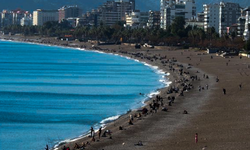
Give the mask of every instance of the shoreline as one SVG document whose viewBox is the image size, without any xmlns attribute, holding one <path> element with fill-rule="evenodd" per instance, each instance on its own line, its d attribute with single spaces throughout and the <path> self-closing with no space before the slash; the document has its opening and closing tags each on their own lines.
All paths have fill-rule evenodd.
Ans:
<svg viewBox="0 0 250 150">
<path fill-rule="evenodd" d="M 125 113 L 120 115 L 112 116 L 104 119 L 95 125 L 100 124 L 103 129 L 107 128 L 110 124 L 124 116 L 128 116 L 131 112 L 135 112 L 143 108 L 148 106 L 148 102 L 152 101 L 153 98 L 161 93 L 161 91 L 169 87 L 172 83 L 168 77 L 170 75 L 169 71 L 165 72 L 157 66 L 125 55 L 122 55 L 118 53 L 106 52 L 99 50 L 84 49 L 79 47 L 72 47 L 57 45 L 50 45 L 42 43 L 32 41 L 26 42 L 28 41 L 23 41 L 23 39 L 19 37 L 16 39 L 11 39 L 1 38 L 0 36 L 0 40 L 5 41 L 14 42 L 33 44 L 47 46 L 52 46 L 62 48 L 67 48 L 69 49 L 82 51 L 89 52 L 93 52 L 103 54 L 107 54 L 117 56 L 140 63 L 148 67 L 153 71 L 160 76 L 162 77 L 159 81 L 162 85 L 163 86 L 156 89 L 150 93 L 146 94 L 146 97 L 141 101 L 142 105 L 135 108 L 132 108 Z M 57 144 L 52 148 L 56 150 L 66 143 L 70 143 L 83 139 L 88 138 L 89 134 L 88 130 L 83 134 L 71 139 L 66 139 L 57 143 Z M 98 131 L 96 128 L 95 132 Z"/>
<path fill-rule="evenodd" d="M 166 132 L 170 135 L 159 137 L 154 135 L 157 140 L 164 139 L 170 139 L 178 128 L 182 128 L 184 125 L 188 125 L 193 117 L 197 116 L 199 114 L 190 114 L 186 116 L 181 113 L 186 106 L 190 106 L 189 102 L 185 102 L 185 99 L 191 99 L 198 96 L 193 92 L 198 86 L 202 82 L 198 81 L 193 81 L 194 89 L 187 93 L 184 92 L 185 98 L 180 96 L 176 97 L 177 99 L 177 105 L 175 106 L 168 107 L 169 111 L 165 114 L 163 114 L 164 112 L 155 113 L 145 116 L 143 116 L 141 120 L 136 120 L 135 125 L 133 126 L 127 126 L 127 120 L 130 114 L 138 113 L 136 112 L 130 112 L 123 115 L 118 119 L 108 124 L 107 128 L 114 132 L 111 136 L 115 138 L 111 140 L 107 139 L 101 139 L 101 141 L 93 142 L 85 148 L 88 149 L 97 149 L 109 147 L 108 149 L 134 149 L 134 144 L 127 146 L 127 144 L 123 145 L 117 145 L 117 142 L 113 140 L 117 138 L 119 144 L 123 138 L 121 136 L 122 132 L 129 132 L 130 134 L 134 134 L 127 130 L 132 130 L 132 132 L 139 132 L 136 130 L 147 130 L 141 122 L 149 122 L 151 125 L 152 120 L 159 122 L 159 118 L 166 119 L 161 116 L 165 116 L 169 117 L 168 112 L 171 117 L 169 118 L 171 123 L 172 124 L 168 125 L 171 130 Z M 107 48 L 103 47 L 106 49 L 100 52 L 107 53 L 113 53 L 122 55 L 126 57 L 130 56 L 133 60 L 137 58 L 140 62 L 140 58 L 138 58 L 133 54 L 137 54 L 137 50 L 132 50 L 131 49 L 131 53 L 127 48 L 120 50 L 115 50 L 111 48 Z M 178 69 L 178 65 L 176 68 L 176 64 L 181 64 L 185 66 L 182 68 L 191 73 L 186 77 L 188 78 L 192 75 L 197 75 L 196 71 L 199 70 L 199 74 L 206 73 L 201 70 L 197 68 L 192 66 L 190 70 L 186 68 L 189 67 L 188 63 L 176 62 L 170 62 L 173 63 L 174 68 Z M 208 99 L 211 92 L 208 90 L 206 98 L 204 98 L 202 102 L 198 102 L 198 104 L 192 102 L 191 107 L 193 104 L 194 108 L 187 110 L 193 113 L 202 111 L 196 109 L 202 107 Z M 81 144 L 82 142 L 91 141 L 87 136 L 86 138 L 82 138 L 78 141 L 70 142 L 72 143 L 66 143 L 66 146 L 68 146 L 72 149 L 75 143 Z M 179 80 L 183 77 L 178 76 L 178 73 L 171 71 L 168 72 L 172 72 L 169 77 L 170 82 L 171 81 Z M 167 72 L 167 67 L 161 64 L 161 62 L 152 62 L 151 60 L 147 60 L 148 63 L 152 63 L 160 68 Z M 144 52 L 146 56 L 152 53 L 159 51 L 154 49 L 149 51 L 149 53 L 145 50 L 138 50 L 139 52 Z M 160 96 L 167 97 L 167 94 L 164 93 L 167 92 L 168 88 L 161 89 L 162 93 Z M 117 130 L 119 124 L 124 125 L 126 130 L 121 131 Z M 146 147 L 143 148 L 150 149 L 147 146 L 151 144 L 150 141 L 143 140 L 143 144 L 145 143 Z M 180 86 L 180 83 L 172 82 L 171 86 Z M 152 102 L 152 98 L 151 100 L 147 101 L 145 107 L 148 107 L 150 102 Z M 211 81 L 216 77 L 209 74 L 212 79 L 208 79 Z M 175 116 L 177 114 L 178 118 L 171 118 L 173 114 Z M 203 80 L 202 79 L 203 85 L 209 81 Z M 184 119 L 178 122 L 179 117 L 180 118 Z M 167 52 L 171 52 L 171 49 L 168 49 Z M 75 47 L 65 47 L 68 48 L 77 48 Z M 144 129 L 138 129 L 139 126 Z M 131 143 L 137 143 L 135 140 Z M 164 100 L 164 103 L 167 102 L 167 100 Z M 61 149 L 63 145 L 58 148 Z M 39 44 L 45 44 L 43 43 L 36 43 Z M 60 45 L 54 45 L 59 47 Z M 124 53 L 125 50 L 128 53 Z M 212 87 L 215 85 L 211 85 L 211 89 Z M 158 127 L 157 125 L 153 125 L 154 126 Z M 147 135 L 148 133 L 143 133 Z M 129 141 L 128 140 L 123 141 Z M 95 51 L 97 50 L 92 50 Z M 158 123 L 161 124 L 163 123 Z M 157 148 L 152 148 L 155 149 Z"/>
<path fill-rule="evenodd" d="M 133 58 L 141 59 L 157 66 L 161 69 L 170 69 L 170 63 L 162 64 L 161 60 L 155 58 L 167 55 L 168 59 L 176 58 L 178 62 L 171 62 L 171 65 L 175 68 L 182 63 L 185 71 L 190 72 L 189 77 L 197 75 L 200 81 L 192 81 L 194 89 L 181 96 L 177 97 L 175 103 L 171 106 L 167 106 L 168 111 L 166 112 L 160 110 L 156 113 L 150 113 L 149 115 L 136 118 L 133 125 L 128 125 L 129 115 L 122 116 L 117 120 L 109 124 L 109 128 L 112 132 L 112 139 L 105 137 L 101 137 L 101 139 L 95 142 L 91 142 L 85 149 L 92 150 L 126 150 L 130 149 L 157 150 L 192 150 L 199 149 L 230 150 L 239 149 L 246 150 L 250 148 L 250 137 L 248 132 L 250 121 L 250 104 L 249 99 L 250 95 L 249 91 L 250 87 L 250 67 L 249 69 L 250 61 L 248 58 L 236 56 L 224 58 L 211 54 L 206 54 L 203 52 L 191 50 L 183 50 L 175 48 L 164 47 L 152 49 L 143 48 L 141 49 L 135 49 L 134 47 L 123 45 L 112 45 L 108 46 L 100 46 L 106 52 L 122 53 L 120 55 L 129 55 Z M 91 47 L 92 45 L 88 43 L 57 41 L 61 45 L 71 45 L 81 47 Z M 35 41 L 37 40 L 50 45 L 56 39 L 48 38 L 32 37 Z M 89 137 L 75 142 L 65 144 L 74 150 L 75 143 L 82 144 L 82 142 L 91 141 Z M 174 81 L 184 79 L 173 74 L 173 70 L 171 70 L 170 80 Z M 160 94 L 164 97 L 164 103 L 168 103 L 167 98 L 167 89 Z M 195 132 L 199 134 L 199 142 L 195 144 L 194 139 Z M 205 87 L 207 83 L 208 89 L 199 91 L 198 86 Z M 138 141 L 142 141 L 142 146 L 135 145 Z M 124 130 L 117 130 L 120 125 L 124 127 Z M 172 86 L 181 84 L 177 82 L 173 82 Z M 184 109 L 188 110 L 188 114 L 183 114 Z M 27 37 L 21 37 L 25 41 L 29 41 Z M 209 79 L 204 78 L 203 74 L 207 74 Z M 225 88 L 227 93 L 223 94 L 222 89 Z M 216 83 L 216 77 L 220 79 Z M 135 55 L 139 53 L 144 55 Z"/>
</svg>

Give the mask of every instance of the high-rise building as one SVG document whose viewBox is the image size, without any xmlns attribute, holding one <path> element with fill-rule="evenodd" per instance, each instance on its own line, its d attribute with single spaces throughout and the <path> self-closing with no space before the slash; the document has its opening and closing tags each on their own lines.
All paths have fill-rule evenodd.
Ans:
<svg viewBox="0 0 250 150">
<path fill-rule="evenodd" d="M 161 14 L 161 28 L 166 29 L 167 27 L 167 26 L 171 25 L 173 20 L 177 17 L 180 16 L 184 18 L 187 20 L 194 18 L 196 15 L 196 7 L 195 0 L 161 0 L 161 10 L 160 8 Z"/>
<path fill-rule="evenodd" d="M 1 14 L 0 21 L 1 19 L 1 26 L 4 27 L 11 25 L 21 25 L 21 20 L 22 18 L 30 15 L 31 14 L 27 11 L 21 10 L 22 9 L 18 9 L 10 11 L 6 10 L 3 10 Z"/>
<path fill-rule="evenodd" d="M 82 9 L 80 8 L 76 5 L 77 6 L 64 6 L 58 10 L 59 12 L 59 22 L 60 22 L 65 19 L 70 18 L 74 17 L 73 18 L 81 17 L 82 15 Z"/>
<path fill-rule="evenodd" d="M 250 7 L 246 8 L 243 10 L 245 14 L 245 24 L 243 36 L 244 36 L 244 40 L 246 40 L 246 41 L 250 39 Z"/>
<path fill-rule="evenodd" d="M 149 13 L 149 17 L 147 25 L 147 27 L 152 28 L 160 28 L 161 19 L 160 12 L 161 11 L 151 11 L 150 9 Z"/>
<path fill-rule="evenodd" d="M 219 31 L 219 15 L 220 5 L 218 4 L 205 4 L 203 5 L 204 17 L 204 29 L 206 32 L 208 28 L 214 27 L 216 32 L 218 33 Z"/>
<path fill-rule="evenodd" d="M 126 13 L 126 26 L 129 27 L 135 28 L 139 27 L 140 23 L 140 11 L 137 10 L 129 13 Z"/>
<path fill-rule="evenodd" d="M 244 32 L 245 28 L 246 18 L 246 11 L 242 10 L 241 11 L 241 16 L 238 18 L 237 23 L 237 36 L 242 37 L 243 37 Z M 246 10 L 249 8 L 244 9 Z"/>
<path fill-rule="evenodd" d="M 27 11 L 26 11 L 19 9 L 15 9 L 17 10 L 12 10 L 12 18 L 13 16 L 12 20 L 12 24 L 17 25 L 21 25 L 21 20 L 23 17 L 27 17 L 31 14 Z"/>
<path fill-rule="evenodd" d="M 0 11 L 0 28 L 2 25 L 2 13 Z"/>
<path fill-rule="evenodd" d="M 13 13 L 12 12 L 7 10 L 3 10 L 1 14 L 1 27 L 5 27 L 13 24 Z"/>
<path fill-rule="evenodd" d="M 35 11 L 33 11 L 33 25 L 40 26 L 49 21 L 58 21 L 59 19 L 58 10 L 46 10 L 38 9 Z"/>
<path fill-rule="evenodd" d="M 137 28 L 146 27 L 149 15 L 148 16 L 148 12 L 140 12 L 139 10 L 135 10 L 137 11 L 134 11 L 130 13 L 126 13 L 126 26 L 128 27 Z"/>
<path fill-rule="evenodd" d="M 99 7 L 97 11 L 99 12 L 98 23 L 100 24 L 101 22 L 106 25 L 112 25 L 118 22 L 119 21 L 125 21 L 126 19 L 125 13 L 130 13 L 133 11 L 135 11 L 135 0 L 118 0 L 114 1 L 108 1 L 101 6 Z"/>
<path fill-rule="evenodd" d="M 29 16 L 25 16 L 21 19 L 20 24 L 22 26 L 32 26 L 33 20 L 32 21 L 32 16 L 31 15 Z"/>
<path fill-rule="evenodd" d="M 94 9 L 90 12 L 85 12 L 87 13 L 83 14 L 83 16 L 78 22 L 78 26 L 97 26 L 98 24 L 98 19 L 99 13 L 95 10 Z"/>
<path fill-rule="evenodd" d="M 228 27 L 230 27 L 232 25 L 237 23 L 237 19 L 241 16 L 241 8 L 239 4 L 237 3 L 221 2 L 220 2 L 219 19 L 219 35 L 222 36 L 223 34 L 227 34 Z"/>
</svg>

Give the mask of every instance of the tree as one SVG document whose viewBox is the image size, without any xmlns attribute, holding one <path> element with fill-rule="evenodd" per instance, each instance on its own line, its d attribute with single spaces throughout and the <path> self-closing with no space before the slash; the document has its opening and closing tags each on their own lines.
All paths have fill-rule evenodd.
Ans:
<svg viewBox="0 0 250 150">
<path fill-rule="evenodd" d="M 250 39 L 248 39 L 245 44 L 244 47 L 245 50 L 249 52 L 250 52 Z"/>
<path fill-rule="evenodd" d="M 172 24 L 171 25 L 171 33 L 176 36 L 183 37 L 187 36 L 184 34 L 186 33 L 185 31 L 185 27 L 186 21 L 185 23 L 185 18 L 178 16 L 180 17 L 177 17 L 174 19 Z"/>
</svg>

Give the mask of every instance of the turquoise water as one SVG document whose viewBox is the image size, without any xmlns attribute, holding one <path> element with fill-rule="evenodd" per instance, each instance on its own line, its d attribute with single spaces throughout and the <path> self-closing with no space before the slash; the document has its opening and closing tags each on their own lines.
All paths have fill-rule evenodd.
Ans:
<svg viewBox="0 0 250 150">
<path fill-rule="evenodd" d="M 157 89 L 163 87 L 163 83 L 159 81 L 163 75 L 156 74 L 155 70 L 141 63 L 118 56 L 58 47 L 4 41 L 0 41 L 0 150 L 6 150 L 26 149 L 29 150 L 43 150 L 47 144 L 51 147 L 61 141 L 74 138 L 84 134 L 93 126 L 96 128 L 101 125 L 100 122 L 105 119 L 114 116 L 120 115 L 125 113 L 130 109 L 138 108 L 147 97 L 139 94 L 140 93 L 148 94 L 153 92 Z"/>
</svg>

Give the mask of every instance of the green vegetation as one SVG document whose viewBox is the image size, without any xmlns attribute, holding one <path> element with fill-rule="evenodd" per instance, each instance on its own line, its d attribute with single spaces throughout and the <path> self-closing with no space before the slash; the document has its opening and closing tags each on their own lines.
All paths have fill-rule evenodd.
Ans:
<svg viewBox="0 0 250 150">
<path fill-rule="evenodd" d="M 129 29 L 124 27 L 124 22 L 119 22 L 112 26 L 106 26 L 102 23 L 97 27 L 86 27 L 86 26 L 74 28 L 70 27 L 70 24 L 66 21 L 60 23 L 56 22 L 48 22 L 41 26 L 19 26 L 13 25 L 2 29 L 4 33 L 20 33 L 26 36 L 32 36 L 34 35 L 56 37 L 63 37 L 66 35 L 72 35 L 73 38 L 83 40 L 83 41 L 90 40 L 96 40 L 110 42 L 115 43 L 119 42 L 134 43 L 147 43 L 155 45 L 180 45 L 186 48 L 190 47 L 190 46 L 194 47 L 203 48 L 210 47 L 214 48 L 237 49 L 235 50 L 243 49 L 244 45 L 246 49 L 250 49 L 249 42 L 245 43 L 242 38 L 238 37 L 234 34 L 221 37 L 216 33 L 214 28 L 209 28 L 206 32 L 202 29 L 195 27 L 191 27 L 189 26 L 185 28 L 185 21 L 183 17 L 176 17 L 171 25 L 166 30 L 155 28 L 151 29 L 147 28 Z"/>
</svg>

